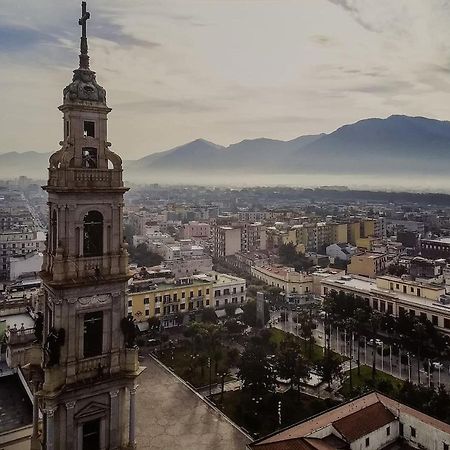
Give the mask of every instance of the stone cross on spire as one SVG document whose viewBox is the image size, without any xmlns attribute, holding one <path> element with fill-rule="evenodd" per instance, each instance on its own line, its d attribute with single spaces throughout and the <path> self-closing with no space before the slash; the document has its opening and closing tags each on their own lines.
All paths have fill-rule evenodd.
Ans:
<svg viewBox="0 0 450 450">
<path fill-rule="evenodd" d="M 88 52 L 87 35 L 86 30 L 87 20 L 90 19 L 90 13 L 86 9 L 86 2 L 82 0 L 82 15 L 78 22 L 81 27 L 82 25 L 82 32 L 80 50 L 80 69 L 89 69 L 89 59 Z"/>
</svg>

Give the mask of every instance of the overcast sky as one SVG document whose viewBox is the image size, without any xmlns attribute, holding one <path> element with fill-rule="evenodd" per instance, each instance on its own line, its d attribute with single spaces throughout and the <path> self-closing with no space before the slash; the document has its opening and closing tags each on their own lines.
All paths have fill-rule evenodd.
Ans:
<svg viewBox="0 0 450 450">
<path fill-rule="evenodd" d="M 182 144 L 200 137 L 225 145 L 247 138 L 266 137 L 288 140 L 304 134 L 332 131 L 341 125 L 368 117 L 384 117 L 396 113 L 446 119 L 450 118 L 450 0 L 89 0 L 88 9 L 92 15 L 88 28 L 91 67 L 97 72 L 97 79 L 108 91 L 108 103 L 111 108 L 109 136 L 115 150 L 129 159 Z M 77 65 L 80 6 L 79 0 L 2 0 L 0 18 L 0 151 L 55 151 L 62 134 L 61 114 L 56 108 L 61 104 L 62 90 L 71 80 L 71 72 Z"/>
</svg>

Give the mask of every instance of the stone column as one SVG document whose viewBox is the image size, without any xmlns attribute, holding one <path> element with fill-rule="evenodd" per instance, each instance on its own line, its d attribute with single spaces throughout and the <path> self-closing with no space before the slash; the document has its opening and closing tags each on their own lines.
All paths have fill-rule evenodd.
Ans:
<svg viewBox="0 0 450 450">
<path fill-rule="evenodd" d="M 46 450 L 57 450 L 54 446 L 55 439 L 54 432 L 54 414 L 56 410 L 56 407 L 52 408 L 46 408 L 45 412 L 47 417 L 46 424 Z"/>
<path fill-rule="evenodd" d="M 38 398 L 36 394 L 37 390 L 38 390 L 36 385 L 35 390 L 35 392 L 33 398 L 33 431 L 32 438 L 37 440 L 39 431 L 38 427 L 39 423 L 39 409 Z"/>
<path fill-rule="evenodd" d="M 138 386 L 137 385 L 131 389 L 130 390 L 130 399 L 129 422 L 129 444 L 128 444 L 130 449 L 136 449 L 135 432 L 136 410 L 135 411 L 136 404 L 135 406 L 136 401 L 135 397 Z"/>
<path fill-rule="evenodd" d="M 118 396 L 119 394 L 119 390 L 109 392 L 110 398 L 110 443 L 110 450 L 117 450 L 120 445 L 119 418 L 119 400 Z"/>
<path fill-rule="evenodd" d="M 73 442 L 75 432 L 74 427 L 74 416 L 76 401 L 70 401 L 65 403 L 66 409 L 66 450 L 74 450 L 74 440 Z"/>
</svg>

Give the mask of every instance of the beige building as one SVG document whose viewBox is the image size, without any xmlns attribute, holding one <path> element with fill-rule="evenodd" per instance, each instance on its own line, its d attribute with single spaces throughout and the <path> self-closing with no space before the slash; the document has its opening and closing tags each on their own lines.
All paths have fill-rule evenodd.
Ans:
<svg viewBox="0 0 450 450">
<path fill-rule="evenodd" d="M 347 268 L 347 273 L 352 274 L 359 275 L 374 278 L 385 271 L 388 258 L 386 254 L 382 253 L 367 252 L 365 253 L 357 254 L 352 256 L 350 263 Z"/>
<path fill-rule="evenodd" d="M 268 285 L 280 288 L 284 292 L 289 295 L 293 294 L 302 295 L 307 294 L 312 292 L 313 281 L 311 276 L 304 273 L 296 272 L 294 268 L 282 266 L 265 266 L 261 267 L 252 267 L 251 275 Z"/>
<path fill-rule="evenodd" d="M 234 254 L 241 251 L 241 232 L 240 228 L 235 228 L 228 226 L 216 226 L 212 228 L 212 253 L 213 257 L 218 258 L 223 258 Z"/>
<path fill-rule="evenodd" d="M 381 276 L 374 279 L 358 276 L 345 275 L 345 276 L 336 275 L 322 280 L 322 296 L 328 295 L 331 291 L 342 292 L 363 298 L 374 310 L 389 314 L 398 317 L 402 312 L 429 319 L 441 332 L 450 334 L 450 303 L 445 295 L 445 288 L 423 283 L 419 283 L 390 276 Z"/>
<path fill-rule="evenodd" d="M 155 284 L 142 282 L 131 284 L 128 296 L 128 311 L 137 322 L 144 322 L 153 317 L 160 319 L 163 327 L 166 328 L 179 325 L 180 314 L 191 313 L 206 307 L 213 306 L 211 302 L 211 294 L 213 285 L 212 281 L 193 277 L 191 278 L 182 278 L 174 282 L 169 280 Z"/>
</svg>

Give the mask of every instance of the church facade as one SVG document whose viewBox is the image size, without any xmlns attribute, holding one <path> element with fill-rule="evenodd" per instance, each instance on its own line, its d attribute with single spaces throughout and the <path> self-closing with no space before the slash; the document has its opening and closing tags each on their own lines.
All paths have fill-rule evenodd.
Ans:
<svg viewBox="0 0 450 450">
<path fill-rule="evenodd" d="M 123 184 L 121 158 L 111 150 L 107 137 L 107 116 L 111 110 L 106 104 L 106 90 L 97 83 L 95 71 L 90 70 L 86 32 L 86 23 L 90 16 L 83 1 L 80 23 L 82 27 L 80 65 L 73 73 L 73 81 L 63 90 L 63 103 L 59 108 L 63 115 L 63 139 L 60 143 L 61 149 L 50 157 L 48 182 L 44 189 L 48 192 L 49 230 L 41 275 L 45 295 L 44 308 L 43 382 L 35 396 L 43 418 L 43 433 L 33 437 L 32 448 L 44 448 L 48 450 L 107 450 L 135 448 L 135 406 L 136 378 L 143 369 L 138 363 L 138 351 L 134 344 L 134 325 L 127 315 L 128 252 L 123 235 L 123 196 L 127 189 Z"/>
</svg>

